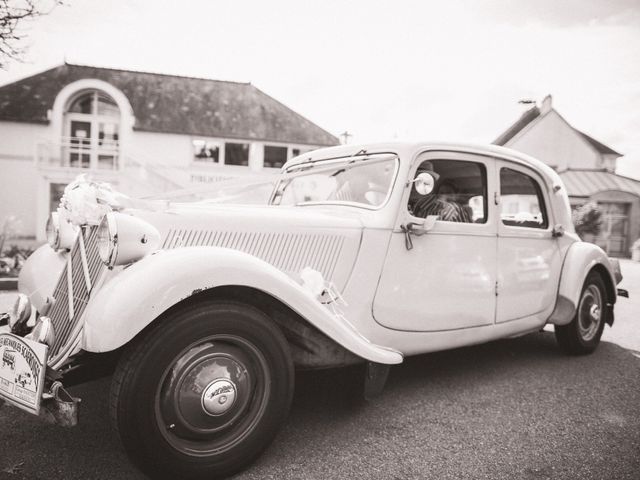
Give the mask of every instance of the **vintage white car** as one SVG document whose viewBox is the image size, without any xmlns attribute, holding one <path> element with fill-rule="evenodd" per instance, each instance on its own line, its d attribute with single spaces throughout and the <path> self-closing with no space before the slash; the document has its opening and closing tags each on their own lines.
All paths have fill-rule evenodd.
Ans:
<svg viewBox="0 0 640 480">
<path fill-rule="evenodd" d="M 362 364 L 364 396 L 372 397 L 382 390 L 390 366 L 401 363 L 404 357 L 526 334 L 553 323 L 560 348 L 571 354 L 591 353 L 598 345 L 605 324 L 612 325 L 621 276 L 618 264 L 594 244 L 582 242 L 574 233 L 567 193 L 557 173 L 536 159 L 499 147 L 423 143 L 346 146 L 317 150 L 287 162 L 263 205 L 228 205 L 211 199 L 187 203 L 126 200 L 97 183 L 71 185 L 48 226 L 49 244 L 38 249 L 25 264 L 20 279 L 21 295 L 0 338 L 0 345 L 21 352 L 47 344 L 47 351 L 26 359 L 37 385 L 32 393 L 1 388 L 3 399 L 26 409 L 25 397 L 32 399 L 31 411 L 73 424 L 74 398 L 61 395 L 61 384 L 70 385 L 113 370 L 110 415 L 131 460 L 149 476 L 178 478 L 211 478 L 228 475 L 247 466 L 271 441 L 288 413 L 294 389 L 294 370 Z M 78 206 L 76 187 L 88 205 Z"/>
</svg>

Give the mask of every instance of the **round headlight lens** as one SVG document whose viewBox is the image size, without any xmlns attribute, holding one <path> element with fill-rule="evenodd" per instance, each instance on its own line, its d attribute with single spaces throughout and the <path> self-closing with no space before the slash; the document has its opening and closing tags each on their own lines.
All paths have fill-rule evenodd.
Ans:
<svg viewBox="0 0 640 480">
<path fill-rule="evenodd" d="M 107 213 L 102 219 L 98 228 L 97 237 L 97 242 L 98 250 L 101 260 L 108 266 L 113 267 L 117 252 L 117 241 L 116 222 L 111 213 Z"/>
<path fill-rule="evenodd" d="M 49 217 L 46 224 L 46 237 L 49 244 L 54 250 L 58 250 L 60 247 L 60 238 L 59 217 L 57 212 L 52 212 Z"/>
</svg>

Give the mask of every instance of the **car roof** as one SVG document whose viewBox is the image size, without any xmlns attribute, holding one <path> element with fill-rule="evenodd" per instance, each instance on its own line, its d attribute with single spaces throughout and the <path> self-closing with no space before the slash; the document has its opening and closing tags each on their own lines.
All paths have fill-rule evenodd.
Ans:
<svg viewBox="0 0 640 480">
<path fill-rule="evenodd" d="M 439 150 L 454 151 L 484 155 L 497 156 L 502 159 L 530 167 L 539 172 L 550 186 L 562 185 L 561 179 L 555 171 L 540 160 L 520 152 L 502 146 L 467 143 L 435 142 L 389 142 L 385 143 L 376 143 L 353 145 L 342 145 L 314 150 L 293 158 L 282 167 L 283 171 L 305 163 L 310 162 L 353 156 L 363 153 L 397 153 L 401 159 L 411 161 L 416 154 L 431 150 L 435 151 Z"/>
</svg>

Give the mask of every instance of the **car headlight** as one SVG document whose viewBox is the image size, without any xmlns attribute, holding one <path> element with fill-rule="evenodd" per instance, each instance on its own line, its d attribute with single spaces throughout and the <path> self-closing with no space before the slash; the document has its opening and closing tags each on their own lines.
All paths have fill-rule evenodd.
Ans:
<svg viewBox="0 0 640 480">
<path fill-rule="evenodd" d="M 113 218 L 113 214 L 109 213 L 103 217 L 99 225 L 97 233 L 97 243 L 99 255 L 102 261 L 109 267 L 113 267 L 117 252 L 117 243 L 118 239 L 117 234 L 117 226 Z"/>
<path fill-rule="evenodd" d="M 119 265 L 125 265 L 138 260 L 158 249 L 160 242 L 160 234 L 156 228 L 142 219 L 133 216 L 115 212 L 110 212 L 104 216 L 98 228 L 97 237 L 98 251 L 103 262 L 110 268 Z"/>
<path fill-rule="evenodd" d="M 48 242 L 52 249 L 57 250 L 60 248 L 60 235 L 59 220 L 59 216 L 57 212 L 52 212 L 49 217 L 46 224 L 46 238 Z"/>
<path fill-rule="evenodd" d="M 19 294 L 12 308 L 9 312 L 9 324 L 12 333 L 23 334 L 27 332 L 27 323 L 31 317 L 32 307 L 29 298 L 24 294 Z"/>
<path fill-rule="evenodd" d="M 79 230 L 79 228 L 70 223 L 60 212 L 52 212 L 47 220 L 46 229 L 46 237 L 49 244 L 55 251 L 62 249 L 70 250 L 74 243 Z"/>
</svg>

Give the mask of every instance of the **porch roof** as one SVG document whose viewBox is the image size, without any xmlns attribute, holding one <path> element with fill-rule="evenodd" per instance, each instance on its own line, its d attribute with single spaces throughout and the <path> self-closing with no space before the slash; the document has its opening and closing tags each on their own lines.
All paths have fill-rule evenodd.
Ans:
<svg viewBox="0 0 640 480">
<path fill-rule="evenodd" d="M 611 190 L 627 192 L 640 196 L 640 180 L 636 180 L 631 178 L 615 174 L 604 170 L 577 169 L 575 170 L 567 170 L 559 173 L 560 176 L 566 187 L 569 197 L 589 197 L 598 192 Z"/>
</svg>

